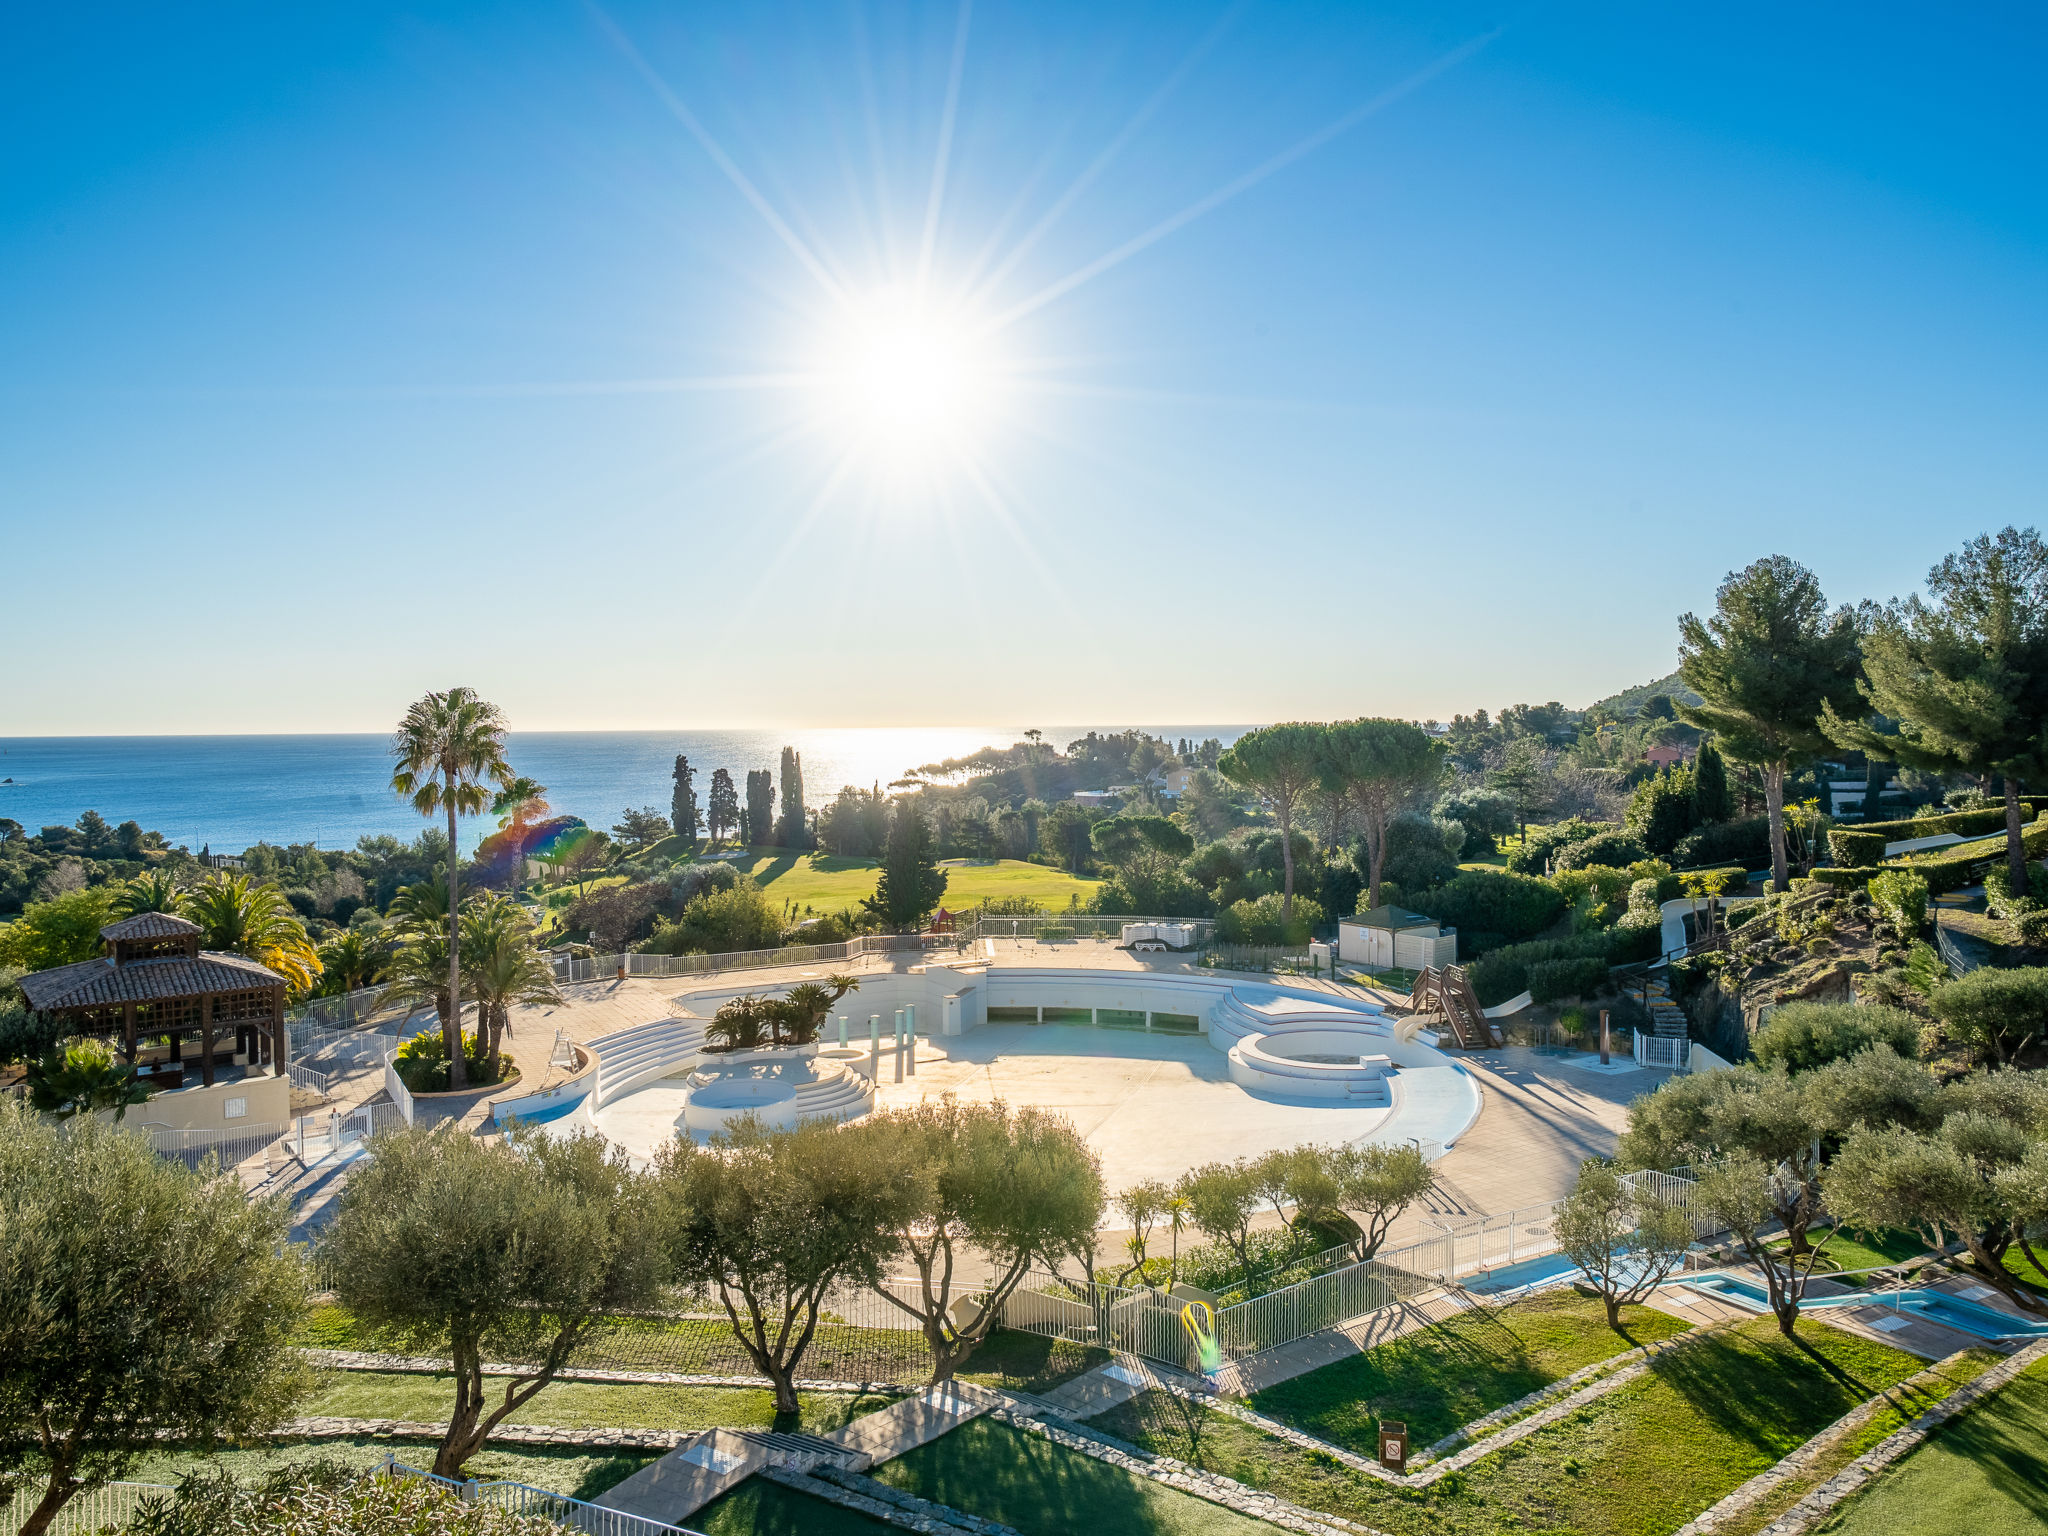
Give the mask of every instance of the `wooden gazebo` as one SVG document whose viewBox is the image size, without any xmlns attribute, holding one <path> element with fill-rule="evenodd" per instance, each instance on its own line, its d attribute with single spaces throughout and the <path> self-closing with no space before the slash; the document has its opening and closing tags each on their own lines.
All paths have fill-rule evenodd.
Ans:
<svg viewBox="0 0 2048 1536">
<path fill-rule="evenodd" d="M 107 952 L 100 958 L 28 974 L 17 984 L 32 1011 L 62 1023 L 65 1033 L 118 1039 L 127 1062 L 136 1064 L 139 1041 L 168 1037 L 168 1059 L 147 1064 L 145 1078 L 166 1089 L 183 1086 L 186 1040 L 194 1039 L 203 1084 L 215 1084 L 217 1047 L 224 1033 L 232 1033 L 235 1054 L 244 1056 L 250 1072 L 285 1076 L 288 1048 L 283 1014 L 285 982 L 277 973 L 241 955 L 200 950 L 200 927 L 184 918 L 155 912 L 139 914 L 101 929 Z"/>
</svg>

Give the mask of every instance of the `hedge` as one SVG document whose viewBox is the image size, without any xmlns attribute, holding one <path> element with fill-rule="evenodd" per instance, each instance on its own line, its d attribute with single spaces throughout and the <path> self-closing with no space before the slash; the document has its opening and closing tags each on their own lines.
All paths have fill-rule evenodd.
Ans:
<svg viewBox="0 0 2048 1536">
<path fill-rule="evenodd" d="M 1828 832 L 1828 847 L 1835 864 L 1844 867 L 1866 867 L 1878 865 L 1885 856 L 1888 839 L 1882 833 L 1859 829 L 1853 830 L 1837 827 Z"/>
<path fill-rule="evenodd" d="M 1649 859 L 1649 852 L 1639 840 L 1625 830 L 1613 829 L 1600 832 L 1562 847 L 1553 857 L 1554 867 L 1562 871 L 1594 865 L 1602 865 L 1620 869 Z"/>
<path fill-rule="evenodd" d="M 1848 868 L 1818 867 L 1810 871 L 1810 879 L 1837 891 L 1861 888 L 1874 876 L 1881 872 L 1880 867 L 1868 866 L 1857 866 Z"/>
<path fill-rule="evenodd" d="M 1527 940 L 1547 929 L 1563 915 L 1567 899 L 1547 881 L 1531 876 L 1493 871 L 1468 871 L 1416 897 L 1409 904 L 1416 910 L 1458 928 L 1461 934 L 1501 935 L 1504 942 Z"/>
<path fill-rule="evenodd" d="M 1945 813 L 1941 815 L 1880 822 L 1856 823 L 1856 831 L 1862 835 L 1880 836 L 1888 842 L 1952 832 L 1963 836 L 1980 835 L 1997 830 L 2006 824 L 2003 804 Z M 2048 796 L 2020 796 L 2020 802 L 2024 810 L 2036 814 L 2048 809 Z"/>
<path fill-rule="evenodd" d="M 1761 867 L 1770 860 L 1768 817 L 1755 816 L 1704 827 L 1680 839 L 1669 858 L 1675 869 L 1729 864 L 1739 862 L 1752 869 Z"/>
<path fill-rule="evenodd" d="M 1660 929 L 1654 928 L 1619 928 L 1553 940 L 1540 940 L 1507 946 L 1490 953 L 1466 966 L 1467 976 L 1483 1008 L 1495 1006 L 1526 990 L 1534 992 L 1534 968 L 1553 961 L 1591 961 L 1603 968 L 1655 958 L 1661 951 Z"/>
<path fill-rule="evenodd" d="M 1602 955 L 1537 962 L 1528 968 L 1528 988 L 1536 1004 L 1552 1003 L 1567 997 L 1579 997 L 1598 992 L 1607 980 L 1608 966 Z"/>
<path fill-rule="evenodd" d="M 1964 888 L 1978 881 L 1983 866 L 2006 855 L 2003 842 L 1995 846 L 1959 853 L 1944 849 L 1925 854 L 1907 856 L 1884 867 L 1912 869 L 1927 880 L 1930 893 L 1936 895 Z M 2048 822 L 2035 822 L 2022 833 L 2023 848 L 2030 859 L 2048 851 Z"/>
</svg>

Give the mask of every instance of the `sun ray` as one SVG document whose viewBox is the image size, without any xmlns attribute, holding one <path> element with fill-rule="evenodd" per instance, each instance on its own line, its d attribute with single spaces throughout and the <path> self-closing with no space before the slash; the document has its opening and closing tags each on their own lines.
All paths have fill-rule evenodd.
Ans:
<svg viewBox="0 0 2048 1536">
<path fill-rule="evenodd" d="M 997 489 L 978 461 L 964 449 L 955 457 L 958 466 L 982 497 L 999 529 L 1007 535 L 1018 552 L 1037 575 L 1044 590 L 1062 610 L 1062 617 L 1078 626 L 1086 622 L 1065 586 L 1023 533 L 1005 498 Z"/>
<path fill-rule="evenodd" d="M 927 290 L 936 247 L 946 180 L 954 135 L 972 11 L 972 0 L 961 0 L 949 68 L 932 179 L 920 245 L 915 291 L 921 301 Z"/>
<path fill-rule="evenodd" d="M 1249 4 L 1249 0 L 1240 0 L 1226 9 L 1141 106 L 981 283 L 980 294 L 987 294 L 1000 284 L 1093 182 L 1102 174 L 1236 21 Z M 975 269 L 970 269 L 966 280 L 973 282 Z"/>
<path fill-rule="evenodd" d="M 1003 329 L 1061 297 L 1233 199 L 1351 129 L 1478 52 L 1502 34 L 1503 29 L 1497 27 L 1466 42 L 1211 193 L 992 318 L 988 323 L 990 331 Z"/>
<path fill-rule="evenodd" d="M 818 255 L 797 234 L 698 119 L 681 97 L 670 87 L 608 13 L 593 0 L 585 0 L 592 17 L 671 113 L 682 123 L 716 165 L 810 273 L 836 302 L 847 303 L 846 292 Z"/>
</svg>

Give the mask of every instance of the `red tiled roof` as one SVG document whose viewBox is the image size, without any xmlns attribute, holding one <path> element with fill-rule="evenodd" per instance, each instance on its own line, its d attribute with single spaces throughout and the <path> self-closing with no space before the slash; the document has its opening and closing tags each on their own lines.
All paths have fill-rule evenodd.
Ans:
<svg viewBox="0 0 2048 1536">
<path fill-rule="evenodd" d="M 236 955 L 204 951 L 196 957 L 172 956 L 132 961 L 117 968 L 105 957 L 24 975 L 17 984 L 32 1009 L 39 1012 L 165 1000 L 284 986 L 283 978 L 257 962 Z"/>
</svg>

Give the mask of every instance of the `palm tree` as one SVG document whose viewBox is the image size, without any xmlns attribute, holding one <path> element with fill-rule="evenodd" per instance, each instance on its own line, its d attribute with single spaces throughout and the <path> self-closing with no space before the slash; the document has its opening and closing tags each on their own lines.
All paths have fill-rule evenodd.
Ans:
<svg viewBox="0 0 2048 1536">
<path fill-rule="evenodd" d="M 491 799 L 483 784 L 486 778 L 505 786 L 515 778 L 504 756 L 502 712 L 468 688 L 456 687 L 444 693 L 430 693 L 411 705 L 400 723 L 391 748 L 397 763 L 391 782 L 394 792 L 407 798 L 423 817 L 445 812 L 449 849 L 448 880 L 447 993 L 452 1005 L 442 1021 L 449 1055 L 451 1089 L 466 1086 L 460 1034 L 459 849 L 457 815 L 483 813 Z"/>
<path fill-rule="evenodd" d="M 255 881 L 252 876 L 222 871 L 212 875 L 182 897 L 179 914 L 200 925 L 202 948 L 245 955 L 284 977 L 297 993 L 309 992 L 323 969 L 304 927 L 277 885 Z"/>
<path fill-rule="evenodd" d="M 562 1002 L 550 965 L 532 941 L 534 926 L 515 902 L 493 891 L 470 901 L 462 914 L 463 961 L 471 993 L 477 1002 L 479 1031 L 485 1057 L 494 1076 L 511 1005 L 532 1005 Z"/>
<path fill-rule="evenodd" d="M 448 931 L 437 924 L 407 922 L 398 929 L 398 944 L 388 954 L 385 967 L 385 988 L 376 1001 L 379 1008 L 396 1002 L 412 1009 L 429 1002 L 434 1006 L 445 1044 L 451 1036 L 457 1041 L 456 1055 L 460 1054 L 459 1012 L 450 1008 L 449 981 L 456 972 L 448 963 Z"/>
<path fill-rule="evenodd" d="M 317 952 L 322 965 L 325 982 L 344 998 L 356 991 L 371 985 L 383 976 L 388 958 L 386 947 L 370 934 L 360 929 L 350 929 L 320 945 Z M 349 1004 L 349 1024 L 354 1024 L 353 1002 Z"/>
<path fill-rule="evenodd" d="M 114 898 L 114 911 L 123 917 L 149 913 L 176 914 L 180 908 L 182 893 L 168 871 L 159 869 L 144 872 L 124 886 Z"/>
</svg>

